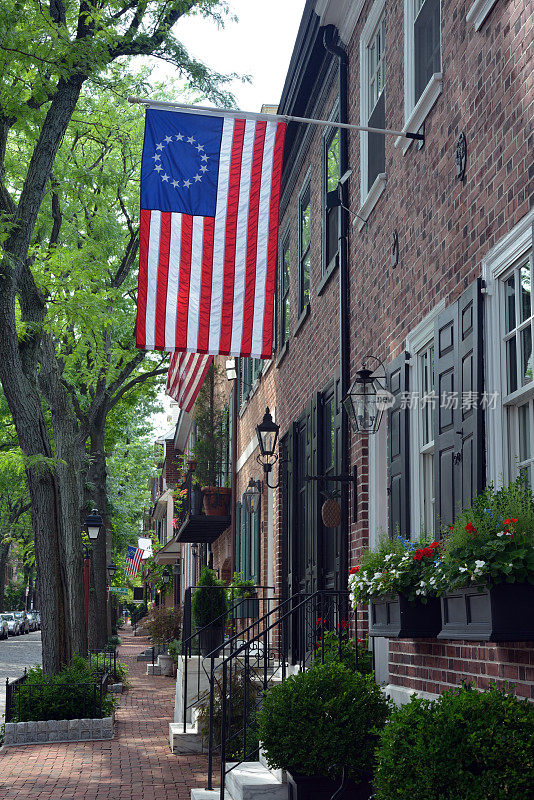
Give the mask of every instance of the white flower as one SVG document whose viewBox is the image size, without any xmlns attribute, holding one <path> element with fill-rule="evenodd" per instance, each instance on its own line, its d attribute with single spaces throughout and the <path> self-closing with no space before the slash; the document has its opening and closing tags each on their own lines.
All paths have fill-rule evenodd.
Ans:
<svg viewBox="0 0 534 800">
<path fill-rule="evenodd" d="M 468 572 L 467 567 L 459 567 L 459 571 L 462 572 Z"/>
<path fill-rule="evenodd" d="M 481 569 L 485 566 L 486 562 L 482 560 L 476 560 L 475 563 L 475 568 L 477 569 Z"/>
<path fill-rule="evenodd" d="M 505 532 L 504 531 L 500 531 L 499 533 L 498 531 L 496 535 L 499 537 L 501 537 L 505 535 Z"/>
<path fill-rule="evenodd" d="M 393 556 L 393 554 L 386 554 L 384 557 L 384 559 L 385 561 L 389 561 Z"/>
<path fill-rule="evenodd" d="M 380 579 L 382 577 L 382 573 L 380 572 L 376 572 L 373 576 L 373 580 Z"/>
</svg>

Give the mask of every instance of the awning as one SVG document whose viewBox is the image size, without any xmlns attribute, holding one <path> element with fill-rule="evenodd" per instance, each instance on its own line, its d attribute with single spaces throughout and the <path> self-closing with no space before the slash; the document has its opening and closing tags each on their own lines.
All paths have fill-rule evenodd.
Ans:
<svg viewBox="0 0 534 800">
<path fill-rule="evenodd" d="M 177 542 L 196 543 L 212 543 L 231 525 L 231 516 L 222 516 L 194 515 L 190 514 L 182 524 L 176 536 Z"/>
<path fill-rule="evenodd" d="M 167 565 L 171 564 L 175 564 L 180 555 L 181 550 L 180 545 L 175 536 L 161 548 L 154 556 L 154 560 L 156 564 L 163 564 Z"/>
<path fill-rule="evenodd" d="M 166 516 L 167 512 L 168 499 L 173 499 L 173 495 L 171 490 L 167 489 L 157 500 L 152 511 L 152 518 L 156 520 L 161 520 Z"/>
</svg>

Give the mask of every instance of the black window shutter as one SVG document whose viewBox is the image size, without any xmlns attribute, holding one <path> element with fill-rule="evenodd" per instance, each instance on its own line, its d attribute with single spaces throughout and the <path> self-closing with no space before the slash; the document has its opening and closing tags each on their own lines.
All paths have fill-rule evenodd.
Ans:
<svg viewBox="0 0 534 800">
<path fill-rule="evenodd" d="M 403 401 L 409 389 L 409 379 L 406 353 L 402 353 L 387 366 L 387 378 L 388 388 L 395 398 L 394 404 L 388 412 L 388 451 L 389 483 L 388 487 L 389 503 L 389 528 L 390 536 L 401 535 L 408 538 L 410 530 L 409 494 L 409 409 Z"/>
<path fill-rule="evenodd" d="M 298 590 L 296 578 L 296 552 L 295 541 L 297 493 L 296 478 L 297 473 L 296 454 L 296 444 L 297 440 L 296 429 L 296 423 L 292 423 L 289 430 L 287 440 L 287 462 L 285 476 L 286 480 L 283 489 L 285 496 L 283 500 L 283 511 L 285 515 L 285 555 L 286 563 L 283 568 L 285 573 L 284 577 L 287 581 L 288 597 Z"/>
<path fill-rule="evenodd" d="M 261 585 L 261 559 L 260 546 L 261 508 L 261 504 L 259 504 L 257 509 L 253 516 L 253 526 L 254 548 L 254 562 L 252 565 L 254 579 L 257 585 Z"/>
<path fill-rule="evenodd" d="M 242 551 L 241 520 L 242 520 L 242 503 L 239 501 L 237 501 L 236 506 L 236 553 L 235 570 L 238 572 L 242 571 L 241 555 Z"/>
<path fill-rule="evenodd" d="M 434 460 L 435 532 L 452 523 L 459 510 L 469 506 L 472 500 L 485 486 L 484 416 L 481 404 L 483 389 L 483 326 L 481 282 L 478 278 L 454 304 L 444 310 L 436 319 L 434 335 L 434 363 L 436 406 L 434 417 Z"/>
</svg>

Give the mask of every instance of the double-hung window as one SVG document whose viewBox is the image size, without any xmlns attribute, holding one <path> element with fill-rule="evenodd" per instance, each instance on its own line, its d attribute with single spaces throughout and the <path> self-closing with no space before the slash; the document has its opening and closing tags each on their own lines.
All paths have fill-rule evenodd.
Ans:
<svg viewBox="0 0 534 800">
<path fill-rule="evenodd" d="M 299 198 L 299 315 L 304 311 L 310 300 L 311 247 L 311 206 L 310 183 L 309 178 Z"/>
<path fill-rule="evenodd" d="M 281 350 L 289 339 L 290 323 L 290 238 L 288 231 L 283 239 L 280 260 L 280 272 L 279 285 L 280 289 L 279 296 L 279 336 L 278 340 L 279 344 L 279 350 Z"/>
<path fill-rule="evenodd" d="M 360 40 L 360 125 L 367 127 L 386 128 L 385 111 L 386 29 L 385 8 L 385 0 L 375 0 L 365 23 Z M 360 229 L 385 188 L 385 135 L 362 131 L 360 135 L 360 183 L 361 207 L 358 214 L 362 219 Z"/>
<path fill-rule="evenodd" d="M 325 134 L 323 141 L 323 175 L 324 199 L 323 206 L 324 210 L 323 239 L 323 275 L 333 269 L 337 261 L 339 246 L 339 208 L 336 204 L 330 208 L 327 200 L 329 194 L 337 191 L 340 175 L 339 148 L 339 129 L 329 128 Z"/>
</svg>

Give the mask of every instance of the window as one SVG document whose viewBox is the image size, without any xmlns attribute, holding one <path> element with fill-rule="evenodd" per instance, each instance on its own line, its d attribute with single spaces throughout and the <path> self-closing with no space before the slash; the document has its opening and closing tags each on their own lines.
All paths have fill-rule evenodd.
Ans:
<svg viewBox="0 0 534 800">
<path fill-rule="evenodd" d="M 532 296 L 532 267 L 530 258 L 524 258 L 519 261 L 510 272 L 503 276 L 501 289 L 503 321 L 503 339 L 504 375 L 502 376 L 506 407 L 508 443 L 507 452 L 509 477 L 513 478 L 520 472 L 525 472 L 531 486 L 533 451 L 531 437 L 534 430 L 533 418 L 534 402 L 530 397 L 533 389 L 532 336 L 533 315 Z"/>
<path fill-rule="evenodd" d="M 414 67 L 415 87 L 414 103 L 417 103 L 433 75 L 440 72 L 441 68 L 440 23 L 440 0 L 412 0 L 414 4 Z"/>
<path fill-rule="evenodd" d="M 288 232 L 283 240 L 280 264 L 280 277 L 279 281 L 280 291 L 279 320 L 279 350 L 283 347 L 289 339 L 290 311 L 290 239 Z"/>
<path fill-rule="evenodd" d="M 245 403 L 249 396 L 252 388 L 252 358 L 240 358 L 240 402 L 242 406 Z"/>
<path fill-rule="evenodd" d="M 385 128 L 385 81 L 386 41 L 385 0 L 375 0 L 363 29 L 360 41 L 360 125 L 370 127 Z M 376 133 L 369 133 L 362 131 L 360 137 L 361 167 L 360 171 L 361 199 L 361 207 L 357 215 L 363 219 L 359 222 L 360 230 L 385 188 L 385 135 Z"/>
<path fill-rule="evenodd" d="M 309 303 L 310 297 L 311 248 L 310 190 L 309 179 L 299 199 L 299 314 L 303 312 L 305 308 Z"/>
<path fill-rule="evenodd" d="M 328 193 L 337 191 L 340 175 L 339 150 L 339 129 L 328 129 L 324 137 L 323 142 L 324 149 L 323 154 L 324 220 L 324 242 L 323 274 L 332 269 L 337 262 L 339 243 L 339 209 L 337 205 L 328 209 L 327 199 Z"/>
</svg>

